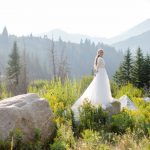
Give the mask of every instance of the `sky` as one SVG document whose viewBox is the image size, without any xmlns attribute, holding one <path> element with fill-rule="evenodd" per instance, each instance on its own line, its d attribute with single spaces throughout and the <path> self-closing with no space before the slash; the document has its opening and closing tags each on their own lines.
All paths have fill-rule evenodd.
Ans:
<svg viewBox="0 0 150 150">
<path fill-rule="evenodd" d="M 109 38 L 117 35 L 128 30 L 130 28 L 136 25 L 149 18 L 150 18 L 150 0 L 0 0 L 0 31 L 1 33 L 5 25 L 8 30 L 9 34 L 14 34 L 18 36 L 33 34 L 37 34 L 49 31 L 55 29 L 60 29 L 65 31 L 69 33 L 77 33 L 84 34 L 97 37 L 104 37 Z"/>
</svg>

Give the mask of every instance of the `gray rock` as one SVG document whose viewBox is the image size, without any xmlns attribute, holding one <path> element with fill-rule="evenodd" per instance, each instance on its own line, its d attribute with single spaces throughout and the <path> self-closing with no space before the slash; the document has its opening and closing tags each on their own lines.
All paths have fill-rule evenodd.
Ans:
<svg viewBox="0 0 150 150">
<path fill-rule="evenodd" d="M 31 93 L 28 94 L 20 95 L 6 99 L 0 101 L 0 138 L 4 140 L 8 138 L 10 133 L 15 130 L 18 129 L 23 133 L 23 140 L 26 141 L 33 139 L 34 131 L 37 127 L 41 132 L 41 139 L 44 140 L 51 137 L 55 129 L 55 126 L 53 122 L 53 114 L 49 106 L 49 102 L 45 100 L 40 98 L 35 94 Z"/>
<path fill-rule="evenodd" d="M 121 109 L 121 103 L 117 100 L 112 101 L 109 105 L 106 106 L 105 110 L 108 111 L 110 116 L 112 116 L 112 115 L 120 113 Z"/>
<path fill-rule="evenodd" d="M 123 95 L 123 96 L 119 98 L 119 100 L 121 104 L 121 109 L 126 108 L 133 110 L 136 110 L 137 108 L 134 104 L 129 98 L 127 95 Z"/>
</svg>

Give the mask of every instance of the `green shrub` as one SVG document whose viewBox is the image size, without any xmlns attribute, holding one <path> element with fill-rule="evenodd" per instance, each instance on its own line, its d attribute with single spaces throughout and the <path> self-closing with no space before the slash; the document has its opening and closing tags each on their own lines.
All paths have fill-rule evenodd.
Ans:
<svg viewBox="0 0 150 150">
<path fill-rule="evenodd" d="M 100 132 L 95 131 L 89 129 L 83 130 L 82 134 L 81 132 L 82 137 L 80 145 L 81 150 L 83 146 L 83 149 L 90 150 L 94 150 L 92 149 L 97 150 L 109 150 L 109 147 L 107 145 L 103 144 L 104 142 L 102 140 L 102 136 L 101 138 Z"/>
<path fill-rule="evenodd" d="M 140 129 L 141 130 L 143 130 L 144 134 L 144 135 L 148 135 L 149 134 L 150 124 L 150 111 L 149 113 L 146 109 L 144 110 L 140 110 L 132 111 L 128 112 L 134 117 L 134 130 L 136 131 Z"/>
<path fill-rule="evenodd" d="M 132 130 L 134 126 L 134 118 L 125 110 L 124 110 L 120 113 L 112 116 L 111 129 L 111 131 L 118 133 L 125 133 L 128 128 L 130 128 Z"/>
<path fill-rule="evenodd" d="M 131 99 L 134 97 L 141 97 L 143 93 L 142 94 L 143 91 L 142 90 L 137 88 L 138 87 L 134 87 L 132 84 L 128 83 L 128 84 L 121 87 L 120 88 L 117 92 L 116 94 L 116 98 L 120 98 L 121 96 L 126 95 Z"/>
<path fill-rule="evenodd" d="M 104 111 L 103 111 L 101 106 L 95 107 L 89 102 L 85 99 L 84 103 L 79 108 L 79 130 L 81 131 L 85 129 L 90 129 L 97 130 L 101 129 L 107 124 L 108 120 L 108 113 Z"/>
<path fill-rule="evenodd" d="M 0 140 L 0 150 L 7 150 L 11 149 L 11 141 L 9 140 L 4 141 L 6 140 Z"/>
<path fill-rule="evenodd" d="M 49 146 L 54 149 L 55 148 L 59 147 L 63 149 L 63 148 L 68 149 L 73 149 L 75 146 L 75 141 L 74 134 L 72 130 L 72 126 L 71 122 L 67 122 L 69 123 L 61 124 L 62 125 L 58 128 L 57 133 L 57 134 L 54 140 L 54 143 Z M 61 141 L 61 142 L 59 145 L 58 142 L 59 142 Z"/>
<path fill-rule="evenodd" d="M 109 143 L 113 145 L 117 143 L 118 141 L 118 137 L 117 133 L 111 132 L 106 130 L 102 130 L 101 129 L 100 134 L 102 138 L 102 141 L 105 143 Z"/>
<path fill-rule="evenodd" d="M 17 129 L 10 133 L 10 138 L 8 139 L 4 142 L 7 143 L 7 140 L 10 141 L 11 141 L 10 144 L 11 149 L 14 150 L 40 150 L 45 148 L 47 146 L 43 144 L 45 143 L 42 143 L 41 138 L 41 131 L 37 128 L 34 129 L 34 134 L 33 139 L 27 142 L 24 142 L 23 140 L 24 136 L 20 129 Z"/>
<path fill-rule="evenodd" d="M 96 143 L 100 142 L 101 138 L 100 133 L 99 132 L 88 129 L 85 130 L 84 129 L 82 133 L 81 133 L 83 140 L 87 143 Z"/>
<path fill-rule="evenodd" d="M 54 142 L 51 146 L 50 144 L 50 149 L 53 150 L 66 150 L 64 142 L 60 141 L 58 141 Z"/>
</svg>

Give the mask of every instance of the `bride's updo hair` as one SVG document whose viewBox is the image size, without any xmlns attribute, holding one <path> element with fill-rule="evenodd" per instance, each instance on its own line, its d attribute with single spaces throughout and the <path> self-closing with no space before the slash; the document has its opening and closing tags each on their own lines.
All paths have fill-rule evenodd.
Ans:
<svg viewBox="0 0 150 150">
<path fill-rule="evenodd" d="M 100 56 L 100 54 L 98 53 L 103 52 L 105 51 L 101 48 L 99 49 L 98 50 L 95 58 L 94 65 L 94 69 L 97 70 L 97 63 L 98 59 Z"/>
</svg>

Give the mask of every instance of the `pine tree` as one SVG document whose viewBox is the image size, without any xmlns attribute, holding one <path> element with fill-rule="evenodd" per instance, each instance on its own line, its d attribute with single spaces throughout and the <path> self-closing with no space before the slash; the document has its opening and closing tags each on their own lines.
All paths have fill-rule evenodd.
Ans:
<svg viewBox="0 0 150 150">
<path fill-rule="evenodd" d="M 142 51 L 140 47 L 137 49 L 137 50 L 135 58 L 133 65 L 132 76 L 132 81 L 134 85 L 138 87 L 143 87 L 144 85 L 144 81 L 143 83 L 144 79 L 144 59 Z"/>
<path fill-rule="evenodd" d="M 130 49 L 128 49 L 125 56 L 124 55 L 124 59 L 119 68 L 118 71 L 117 70 L 114 76 L 114 79 L 117 83 L 121 85 L 121 84 L 125 84 L 129 82 L 131 82 L 131 77 L 132 65 L 132 61 Z"/>
<path fill-rule="evenodd" d="M 10 82 L 15 85 L 18 85 L 19 80 L 20 68 L 21 70 L 20 63 L 20 57 L 18 51 L 17 43 L 15 42 L 14 41 L 12 52 L 9 57 L 10 57 L 8 62 L 7 73 L 7 77 Z"/>
<path fill-rule="evenodd" d="M 143 72 L 144 78 L 143 77 L 143 82 L 146 87 L 147 90 L 150 86 L 150 55 L 147 54 L 144 60 Z"/>
</svg>

